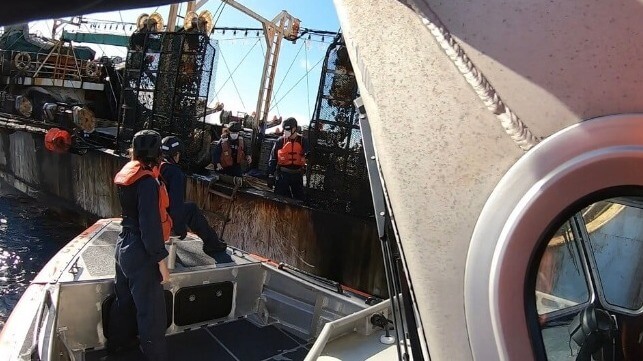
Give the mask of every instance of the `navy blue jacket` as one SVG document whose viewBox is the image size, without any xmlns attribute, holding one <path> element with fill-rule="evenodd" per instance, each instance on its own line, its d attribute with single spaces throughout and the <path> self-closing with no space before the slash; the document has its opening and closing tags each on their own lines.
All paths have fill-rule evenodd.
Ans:
<svg viewBox="0 0 643 361">
<path fill-rule="evenodd" d="M 146 176 L 128 186 L 119 186 L 119 193 L 123 214 L 122 226 L 125 234 L 134 235 L 123 237 L 120 245 L 123 267 L 133 271 L 150 260 L 156 263 L 167 257 L 168 253 L 164 244 L 160 216 L 158 211 L 159 195 L 157 180 L 150 176 Z"/>
<path fill-rule="evenodd" d="M 268 174 L 272 174 L 276 171 L 278 160 L 278 151 L 284 146 L 285 142 L 284 136 L 280 136 L 274 144 L 269 160 L 268 169 Z M 310 150 L 309 144 L 307 139 L 300 135 L 298 135 L 299 140 L 301 141 L 304 153 L 306 157 L 308 157 Z"/>
<path fill-rule="evenodd" d="M 171 161 L 166 161 L 161 166 L 160 171 L 162 177 L 166 184 L 169 196 L 170 204 L 168 212 L 173 222 L 173 230 L 175 234 L 180 236 L 187 234 L 187 226 L 185 222 L 184 210 L 185 192 L 186 177 L 179 165 Z"/>
</svg>

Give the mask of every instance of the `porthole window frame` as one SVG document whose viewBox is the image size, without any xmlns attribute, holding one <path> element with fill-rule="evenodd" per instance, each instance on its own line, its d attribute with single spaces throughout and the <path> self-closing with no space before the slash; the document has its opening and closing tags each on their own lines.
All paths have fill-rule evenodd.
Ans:
<svg viewBox="0 0 643 361">
<path fill-rule="evenodd" d="M 583 251 L 581 241 L 576 237 L 581 237 L 584 235 L 576 233 L 582 232 L 578 224 L 571 225 L 571 230 L 574 234 L 574 242 L 577 248 L 580 265 L 582 269 L 582 276 L 585 281 L 589 299 L 582 303 L 563 309 L 553 311 L 548 313 L 538 314 L 537 308 L 535 312 L 539 320 L 543 317 L 552 319 L 564 317 L 571 314 L 577 313 L 588 305 L 594 302 L 597 296 L 594 291 L 594 281 L 590 271 L 590 266 L 582 255 Z M 560 227 L 567 222 L 572 222 L 577 223 L 576 213 L 573 213 L 571 217 L 566 219 L 561 219 L 562 221 L 558 227 L 554 225 L 550 231 L 553 230 L 552 236 L 548 236 L 549 232 L 544 232 L 542 238 L 542 245 L 534 256 L 534 261 L 528 275 L 526 290 L 532 289 L 535 290 L 540 264 L 542 257 L 551 239 Z M 526 306 L 536 305 L 535 295 L 527 294 L 525 296 L 527 302 Z M 533 302 L 528 299 L 534 298 Z"/>
<path fill-rule="evenodd" d="M 596 284 L 597 296 L 601 304 L 605 306 L 606 310 L 619 313 L 630 316 L 638 316 L 643 315 L 643 304 L 637 309 L 631 309 L 614 304 L 608 301 L 604 291 L 603 282 L 600 277 L 600 271 L 599 271 L 594 252 L 592 248 L 590 236 L 587 231 L 587 229 L 584 225 L 581 230 L 581 237 L 583 237 L 589 248 L 587 252 L 592 255 L 588 257 L 590 263 L 589 265 L 596 278 L 591 280 Z M 625 187 L 619 192 L 613 192 L 616 196 L 600 200 L 609 200 L 613 198 L 619 198 L 623 196 L 643 196 L 643 188 L 633 186 L 629 187 Z M 634 207 L 623 203 L 615 202 L 613 203 L 622 204 L 629 207 Z M 643 209 L 643 208 L 636 207 L 636 208 Z"/>
<path fill-rule="evenodd" d="M 592 119 L 571 126 L 551 136 L 529 151 L 508 170 L 489 197 L 474 228 L 466 263 L 465 278 L 465 308 L 470 343 L 474 359 L 483 360 L 545 360 L 534 302 L 531 311 L 527 308 L 530 292 L 535 298 L 528 282 L 538 252 L 547 240 L 545 236 L 555 234 L 553 228 L 571 217 L 584 204 L 616 196 L 627 187 L 643 187 L 643 114 L 621 114 Z"/>
</svg>

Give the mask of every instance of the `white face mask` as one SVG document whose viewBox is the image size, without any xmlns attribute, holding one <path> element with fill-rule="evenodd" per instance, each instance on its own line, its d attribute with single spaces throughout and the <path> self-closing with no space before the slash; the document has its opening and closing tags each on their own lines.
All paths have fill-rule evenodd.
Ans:
<svg viewBox="0 0 643 361">
<path fill-rule="evenodd" d="M 289 137 L 291 136 L 292 132 L 288 130 L 284 130 L 284 137 L 288 138 Z"/>
<path fill-rule="evenodd" d="M 238 133 L 230 133 L 230 137 L 233 141 L 234 140 L 238 139 L 239 135 Z"/>
</svg>

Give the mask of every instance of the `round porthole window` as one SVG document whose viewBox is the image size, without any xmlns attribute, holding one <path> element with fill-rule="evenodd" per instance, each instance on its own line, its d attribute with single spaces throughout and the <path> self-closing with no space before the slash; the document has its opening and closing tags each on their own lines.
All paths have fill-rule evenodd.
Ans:
<svg viewBox="0 0 643 361">
<path fill-rule="evenodd" d="M 643 358 L 635 346 L 643 333 L 641 315 L 643 311 L 643 115 L 619 115 L 594 119 L 577 124 L 550 137 L 526 154 L 507 172 L 486 203 L 474 230 L 466 266 L 465 304 L 471 345 L 476 359 L 541 360 L 571 360 L 583 353 L 610 353 L 614 360 L 639 360 Z M 483 334 L 474 331 L 490 327 L 494 332 Z M 593 334 L 591 339 L 582 335 Z"/>
</svg>

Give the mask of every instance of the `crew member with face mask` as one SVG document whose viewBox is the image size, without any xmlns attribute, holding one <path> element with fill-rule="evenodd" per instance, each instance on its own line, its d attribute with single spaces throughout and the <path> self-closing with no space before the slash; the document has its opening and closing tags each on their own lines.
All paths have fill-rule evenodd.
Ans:
<svg viewBox="0 0 643 361">
<path fill-rule="evenodd" d="M 290 117 L 284 121 L 283 126 L 284 132 L 283 136 L 279 137 L 274 145 L 269 162 L 268 173 L 268 187 L 275 187 L 275 193 L 284 196 L 302 200 L 304 196 L 303 187 L 303 174 L 305 173 L 306 159 L 309 153 L 309 145 L 307 140 L 302 135 L 297 133 L 297 122 L 295 118 Z"/>
<path fill-rule="evenodd" d="M 231 122 L 227 127 L 227 134 L 222 135 L 220 140 L 213 149 L 212 154 L 212 163 L 215 165 L 217 172 L 232 176 L 241 177 L 243 174 L 242 166 L 251 163 L 251 159 L 250 155 L 246 155 L 246 151 L 244 141 L 239 133 L 242 129 L 241 125 L 237 122 Z"/>
</svg>

